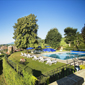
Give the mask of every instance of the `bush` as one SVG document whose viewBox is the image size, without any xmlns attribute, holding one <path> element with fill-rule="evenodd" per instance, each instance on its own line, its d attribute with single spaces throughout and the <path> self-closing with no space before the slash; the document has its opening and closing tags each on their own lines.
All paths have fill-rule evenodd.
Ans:
<svg viewBox="0 0 85 85">
<path fill-rule="evenodd" d="M 85 65 L 80 65 L 80 69 L 85 69 Z"/>
<path fill-rule="evenodd" d="M 35 81 L 37 80 L 31 73 L 29 74 L 28 72 L 23 70 L 22 72 L 23 76 L 18 73 L 18 64 L 17 67 L 17 71 L 14 70 L 13 67 L 12 67 L 8 64 L 6 59 L 5 58 L 4 56 L 3 61 L 3 73 L 7 84 L 10 85 L 35 85 Z"/>
</svg>

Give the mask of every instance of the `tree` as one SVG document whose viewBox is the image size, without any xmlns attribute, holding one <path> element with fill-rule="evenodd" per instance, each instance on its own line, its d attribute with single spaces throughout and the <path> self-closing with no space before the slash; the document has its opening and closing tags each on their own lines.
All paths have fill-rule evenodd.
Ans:
<svg viewBox="0 0 85 85">
<path fill-rule="evenodd" d="M 68 27 L 64 29 L 65 35 L 64 33 L 65 37 L 65 42 L 70 45 L 69 46 L 70 48 L 71 44 L 75 43 L 74 42 L 74 40 L 76 35 L 77 29 L 74 29 L 70 27 Z"/>
<path fill-rule="evenodd" d="M 78 32 L 77 31 L 76 36 L 74 41 L 74 45 L 77 49 L 78 50 L 83 49 L 81 48 L 85 48 L 84 41 L 82 35 Z"/>
<path fill-rule="evenodd" d="M 60 33 L 59 33 L 57 28 L 54 28 L 50 30 L 46 36 L 45 42 L 47 42 L 45 43 L 51 46 L 51 47 L 56 48 L 60 45 L 60 42 L 62 37 Z"/>
<path fill-rule="evenodd" d="M 83 35 L 84 42 L 85 44 L 85 23 L 84 26 L 81 31 L 82 37 Z"/>
<path fill-rule="evenodd" d="M 15 46 L 17 46 L 19 48 L 25 48 L 33 46 L 37 43 L 38 43 L 36 37 L 37 39 L 37 33 L 38 25 L 35 23 L 39 20 L 37 20 L 35 15 L 34 14 L 30 14 L 30 15 L 20 18 L 17 20 L 17 24 L 16 22 L 14 27 L 13 25 L 14 31 L 13 35 L 14 34 L 13 40 L 14 38 L 15 40 L 14 44 L 15 42 Z"/>
<path fill-rule="evenodd" d="M 68 44 L 66 44 L 65 39 L 66 38 L 62 38 L 60 44 L 60 46 L 66 47 Z"/>
</svg>

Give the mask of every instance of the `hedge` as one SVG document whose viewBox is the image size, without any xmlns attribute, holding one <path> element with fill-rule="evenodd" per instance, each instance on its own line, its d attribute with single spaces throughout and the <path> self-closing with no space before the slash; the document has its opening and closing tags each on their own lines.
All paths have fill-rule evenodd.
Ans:
<svg viewBox="0 0 85 85">
<path fill-rule="evenodd" d="M 7 62 L 4 56 L 3 61 L 3 74 L 5 78 L 5 80 L 7 84 L 8 85 L 35 85 L 35 81 L 38 79 L 31 74 L 30 72 L 30 75 L 27 71 L 23 70 L 22 73 L 23 74 L 22 76 L 19 72 L 18 74 L 18 64 L 17 67 L 17 71 L 14 70 Z"/>
<path fill-rule="evenodd" d="M 85 65 L 80 65 L 80 69 L 85 69 Z"/>
</svg>

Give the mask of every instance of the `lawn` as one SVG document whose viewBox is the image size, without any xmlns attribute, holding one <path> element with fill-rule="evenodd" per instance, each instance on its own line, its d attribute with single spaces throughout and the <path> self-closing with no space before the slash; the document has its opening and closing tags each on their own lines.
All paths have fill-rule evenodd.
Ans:
<svg viewBox="0 0 85 85">
<path fill-rule="evenodd" d="M 36 60 L 32 60 L 32 58 L 27 58 L 19 55 L 21 55 L 21 52 L 16 52 L 12 54 L 11 53 L 11 57 L 10 55 L 8 59 L 12 60 L 14 62 L 24 69 L 31 68 L 33 72 L 34 71 L 35 72 L 34 75 L 35 76 L 37 77 L 41 75 L 42 74 L 44 74 L 52 70 L 62 66 L 62 65 L 66 65 L 63 63 L 57 62 L 56 64 L 52 64 L 50 67 L 48 64 L 45 64 L 46 62 L 43 63 L 38 61 L 39 60 L 34 61 Z M 23 58 L 27 60 L 25 65 L 19 63 L 21 58 Z M 22 52 L 23 52 L 23 51 L 22 50 Z M 28 71 L 29 71 L 29 70 L 28 69 Z M 37 73 L 37 74 L 36 75 L 36 73 Z"/>
<path fill-rule="evenodd" d="M 5 81 L 4 80 L 3 74 L 1 74 L 0 77 L 0 85 L 6 85 Z"/>
</svg>

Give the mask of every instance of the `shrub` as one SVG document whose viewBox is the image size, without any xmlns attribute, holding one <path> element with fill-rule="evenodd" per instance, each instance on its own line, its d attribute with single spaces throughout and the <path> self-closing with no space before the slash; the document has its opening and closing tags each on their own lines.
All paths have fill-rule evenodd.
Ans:
<svg viewBox="0 0 85 85">
<path fill-rule="evenodd" d="M 32 73 L 29 74 L 28 72 L 23 70 L 23 72 L 22 70 L 23 76 L 18 73 L 18 64 L 17 67 L 17 71 L 14 70 L 7 62 L 6 58 L 4 56 L 3 61 L 3 73 L 7 84 L 10 85 L 34 85 L 36 80 L 38 79 L 31 74 Z"/>
<path fill-rule="evenodd" d="M 85 69 L 85 65 L 80 65 L 80 69 Z"/>
</svg>

